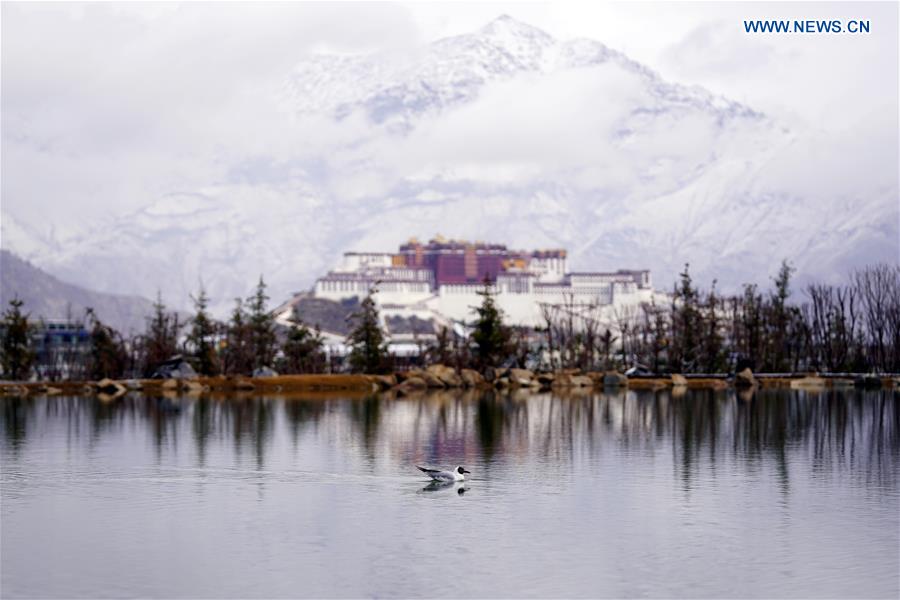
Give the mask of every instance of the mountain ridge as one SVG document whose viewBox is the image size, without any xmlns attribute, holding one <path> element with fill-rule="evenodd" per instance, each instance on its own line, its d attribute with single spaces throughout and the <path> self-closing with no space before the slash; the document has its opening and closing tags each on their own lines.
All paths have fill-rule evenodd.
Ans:
<svg viewBox="0 0 900 600">
<path fill-rule="evenodd" d="M 426 239 L 438 233 L 457 238 L 490 240 L 521 248 L 562 247 L 570 251 L 572 269 L 651 268 L 657 287 L 667 290 L 687 261 L 697 280 L 732 290 L 747 282 L 766 284 L 785 258 L 807 279 L 835 281 L 866 261 L 889 260 L 897 238 L 896 182 L 858 181 L 852 193 L 819 188 L 815 179 L 796 181 L 794 171 L 807 170 L 820 141 L 808 132 L 791 130 L 772 117 L 708 91 L 664 81 L 653 71 L 595 40 L 556 40 L 541 30 L 506 17 L 473 32 L 445 38 L 397 61 L 377 54 L 348 56 L 317 55 L 301 60 L 276 89 L 284 130 L 278 144 L 289 149 L 238 158 L 204 188 L 173 188 L 145 207 L 81 231 L 65 231 L 48 241 L 3 221 L 4 243 L 63 279 L 85 280 L 93 289 L 154 295 L 161 288 L 165 302 L 184 309 L 202 280 L 220 317 L 264 275 L 275 302 L 309 286 L 348 250 L 390 251 L 411 235 Z"/>
<path fill-rule="evenodd" d="M 62 281 L 44 272 L 4 248 L 0 253 L 0 305 L 5 312 L 13 298 L 23 300 L 23 312 L 30 313 L 32 320 L 49 319 L 66 319 L 83 320 L 88 307 L 92 308 L 99 319 L 124 334 L 143 331 L 146 324 L 144 319 L 152 314 L 153 302 L 137 296 L 111 294 L 96 292 L 74 284 Z"/>
</svg>

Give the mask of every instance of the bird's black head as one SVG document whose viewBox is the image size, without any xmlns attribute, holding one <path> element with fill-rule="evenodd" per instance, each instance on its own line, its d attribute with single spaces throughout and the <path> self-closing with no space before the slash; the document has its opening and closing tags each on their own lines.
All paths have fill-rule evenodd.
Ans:
<svg viewBox="0 0 900 600">
<path fill-rule="evenodd" d="M 458 473 L 461 474 L 470 474 L 471 472 L 466 470 L 461 466 L 460 465 L 457 469 Z"/>
</svg>

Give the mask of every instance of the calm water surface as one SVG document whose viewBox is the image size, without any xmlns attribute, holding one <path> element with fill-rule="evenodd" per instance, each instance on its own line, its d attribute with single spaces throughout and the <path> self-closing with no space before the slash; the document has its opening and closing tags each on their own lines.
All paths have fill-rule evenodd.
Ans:
<svg viewBox="0 0 900 600">
<path fill-rule="evenodd" d="M 202 399 L 131 396 L 107 405 L 92 397 L 1 398 L 0 595 L 7 597 L 806 597 L 899 597 L 900 581 L 900 393 L 762 391 L 749 400 L 728 392 L 691 392 L 676 398 L 665 392 L 569 395 L 529 394 L 506 396 L 441 393 L 413 399 L 323 397 Z M 462 464 L 474 473 L 465 485 L 433 490 L 413 466 L 422 463 L 445 467 Z"/>
</svg>

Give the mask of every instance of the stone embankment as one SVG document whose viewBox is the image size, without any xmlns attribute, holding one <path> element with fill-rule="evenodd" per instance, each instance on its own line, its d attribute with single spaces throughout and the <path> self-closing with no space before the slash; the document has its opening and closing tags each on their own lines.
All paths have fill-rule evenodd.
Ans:
<svg viewBox="0 0 900 600">
<path fill-rule="evenodd" d="M 0 382 L 0 395 L 55 395 L 96 394 L 101 400 L 114 400 L 133 390 L 149 394 L 180 394 L 195 395 L 212 394 L 295 393 L 332 395 L 337 392 L 349 395 L 365 395 L 380 391 L 390 391 L 400 396 L 436 389 L 477 389 L 553 391 L 603 389 L 609 391 L 625 389 L 646 390 L 660 390 L 670 388 L 676 397 L 688 389 L 726 389 L 732 387 L 745 394 L 759 388 L 787 388 L 813 391 L 831 388 L 900 389 L 900 377 L 844 374 L 838 375 L 800 374 L 754 374 L 748 368 L 730 378 L 718 375 L 684 375 L 628 377 L 618 372 L 582 371 L 573 369 L 550 372 L 536 372 L 526 369 L 488 369 L 483 373 L 469 369 L 458 370 L 444 365 L 432 365 L 423 369 L 415 369 L 388 375 L 317 374 L 259 377 L 224 376 L 183 379 L 134 379 L 117 381 L 106 379 L 94 382 Z"/>
</svg>

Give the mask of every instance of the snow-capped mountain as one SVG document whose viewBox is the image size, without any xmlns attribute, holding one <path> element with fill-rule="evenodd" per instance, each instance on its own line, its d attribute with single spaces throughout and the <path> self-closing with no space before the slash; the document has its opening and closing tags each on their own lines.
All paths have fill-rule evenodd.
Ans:
<svg viewBox="0 0 900 600">
<path fill-rule="evenodd" d="M 433 235 L 495 241 L 521 248 L 564 247 L 570 251 L 570 264 L 577 269 L 651 268 L 658 287 L 668 288 L 686 261 L 700 282 L 733 289 L 745 281 L 766 284 L 782 259 L 790 259 L 804 278 L 839 281 L 853 266 L 898 258 L 897 181 L 868 179 L 835 185 L 823 183 L 815 151 L 823 142 L 815 132 L 791 130 L 772 117 L 702 89 L 666 82 L 648 68 L 593 40 L 557 40 L 537 28 L 502 16 L 474 33 L 441 39 L 409 55 L 312 55 L 271 86 L 278 132 L 269 154 L 230 152 L 227 164 L 211 156 L 219 173 L 200 189 L 184 189 L 173 183 L 154 203 L 85 228 L 48 236 L 3 207 L 3 244 L 59 277 L 100 290 L 154 296 L 159 288 L 170 305 L 186 308 L 201 279 L 222 314 L 237 296 L 247 296 L 261 273 L 267 279 L 274 302 L 308 286 L 347 250 L 391 250 L 411 236 L 427 239 Z"/>
</svg>

